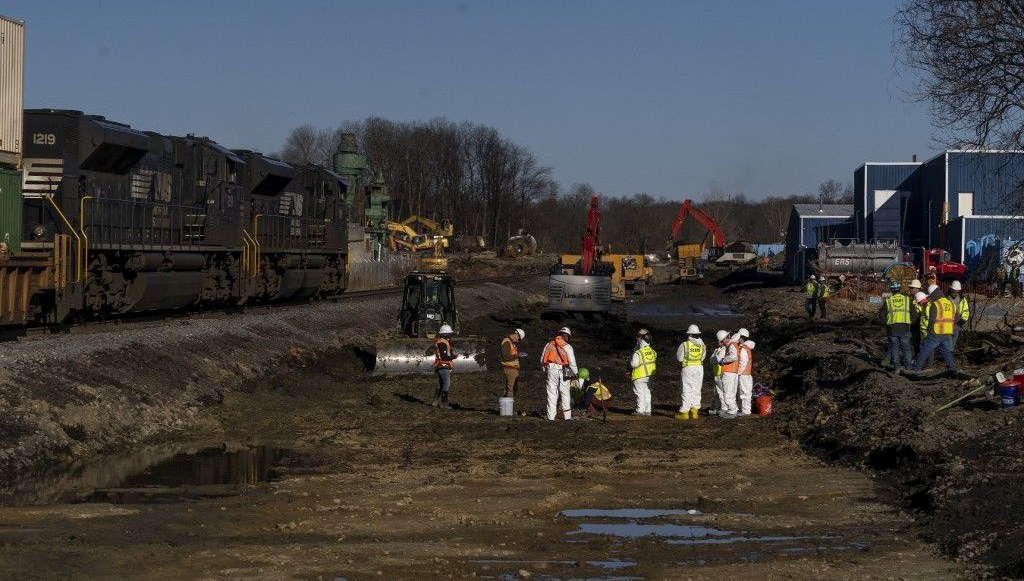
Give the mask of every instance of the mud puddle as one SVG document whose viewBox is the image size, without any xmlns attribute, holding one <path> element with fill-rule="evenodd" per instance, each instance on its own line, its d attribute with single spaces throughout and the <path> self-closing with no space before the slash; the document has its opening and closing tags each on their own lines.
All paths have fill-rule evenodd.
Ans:
<svg viewBox="0 0 1024 581">
<path fill-rule="evenodd" d="M 245 487 L 275 480 L 279 475 L 279 469 L 291 463 L 297 457 L 294 451 L 269 445 L 231 448 L 224 446 L 173 445 L 169 446 L 151 446 L 128 456 L 108 457 L 20 480 L 6 489 L 0 489 L 0 506 L 46 505 L 91 502 L 103 502 L 119 504 L 180 502 L 185 500 L 238 494 Z"/>
<path fill-rule="evenodd" d="M 731 320 L 741 317 L 742 313 L 729 304 L 718 303 L 668 302 L 631 303 L 625 306 L 627 320 L 658 326 L 675 326 L 692 323 L 717 323 L 726 324 Z"/>
</svg>

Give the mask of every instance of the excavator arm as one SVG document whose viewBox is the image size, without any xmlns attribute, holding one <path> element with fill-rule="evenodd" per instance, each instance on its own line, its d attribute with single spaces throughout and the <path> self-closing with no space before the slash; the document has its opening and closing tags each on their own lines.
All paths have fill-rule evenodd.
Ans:
<svg viewBox="0 0 1024 581">
<path fill-rule="evenodd" d="M 671 244 L 676 238 L 687 215 L 691 216 L 707 230 L 712 235 L 712 246 L 723 249 L 726 243 L 724 233 L 713 218 L 693 205 L 691 199 L 685 199 L 681 205 L 673 222 L 670 236 L 667 243 Z"/>
<path fill-rule="evenodd" d="M 432 234 L 439 236 L 449 237 L 453 235 L 454 229 L 452 223 L 446 219 L 441 222 L 438 222 L 424 216 L 412 215 L 401 221 L 402 225 L 410 228 L 415 224 L 420 224 Z"/>
<path fill-rule="evenodd" d="M 600 213 L 598 209 L 598 197 L 592 196 L 590 203 L 590 208 L 587 219 L 587 228 L 583 238 L 582 270 L 582 274 L 587 275 L 592 274 L 592 269 L 597 260 L 597 248 L 600 243 L 599 232 L 599 227 Z"/>
</svg>

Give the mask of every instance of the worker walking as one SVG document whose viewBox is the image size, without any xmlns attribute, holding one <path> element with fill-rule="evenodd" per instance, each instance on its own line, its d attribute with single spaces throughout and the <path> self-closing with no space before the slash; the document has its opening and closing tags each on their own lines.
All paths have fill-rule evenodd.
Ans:
<svg viewBox="0 0 1024 581">
<path fill-rule="evenodd" d="M 805 286 L 805 294 L 806 298 L 805 305 L 805 309 L 808 314 L 808 319 L 813 319 L 816 309 L 817 300 L 819 289 L 816 275 L 811 274 Z"/>
<path fill-rule="evenodd" d="M 447 324 L 442 324 L 438 331 L 435 343 L 435 353 L 434 368 L 438 378 L 438 388 L 431 406 L 446 409 L 451 409 L 449 402 L 449 393 L 451 382 L 451 374 L 455 357 L 450 340 L 453 333 L 452 327 Z"/>
<path fill-rule="evenodd" d="M 687 339 L 680 344 L 676 352 L 676 359 L 681 365 L 680 377 L 681 387 L 681 404 L 677 418 L 681 420 L 698 419 L 701 405 L 701 392 L 704 371 L 703 362 L 707 355 L 705 346 L 700 336 L 700 330 L 696 325 L 690 324 L 686 331 Z"/>
<path fill-rule="evenodd" d="M 911 367 L 913 356 L 911 341 L 912 310 L 911 297 L 904 293 L 899 282 L 892 282 L 891 287 L 892 295 L 884 301 L 882 312 L 886 327 L 889 345 L 889 363 L 897 370 Z"/>
<path fill-rule="evenodd" d="M 717 362 L 722 366 L 722 402 L 719 417 L 726 419 L 734 419 L 739 411 L 736 400 L 739 378 L 738 374 L 739 366 L 739 343 L 733 338 L 737 336 L 726 336 L 722 342 L 725 348 L 723 358 Z"/>
<path fill-rule="evenodd" d="M 546 375 L 547 417 L 549 421 L 555 420 L 560 399 L 564 420 L 572 420 L 571 411 L 570 380 L 576 377 L 578 370 L 573 348 L 569 343 L 571 332 L 568 327 L 562 327 L 551 341 L 547 343 L 542 354 L 541 363 Z"/>
<path fill-rule="evenodd" d="M 826 307 L 831 291 L 828 283 L 823 276 L 818 282 L 817 298 L 816 302 L 820 319 L 825 319 L 827 315 Z"/>
<path fill-rule="evenodd" d="M 952 337 L 955 324 L 956 308 L 952 301 L 944 295 L 937 285 L 928 286 L 928 296 L 927 335 L 924 339 L 914 369 L 919 372 L 929 363 L 933 354 L 936 350 L 940 351 L 948 371 L 952 374 L 956 373 L 956 368 L 952 346 Z"/>
<path fill-rule="evenodd" d="M 719 415 L 723 410 L 724 393 L 723 374 L 723 369 L 720 361 L 726 356 L 726 341 L 729 337 L 729 333 L 723 329 L 716 332 L 716 348 L 712 353 L 710 358 L 713 376 L 714 391 L 712 408 L 708 413 L 712 415 Z"/>
<path fill-rule="evenodd" d="M 630 376 L 637 402 L 634 415 L 645 416 L 651 416 L 651 396 L 649 384 L 650 379 L 656 369 L 656 362 L 657 354 L 650 345 L 651 335 L 647 329 L 641 329 L 637 334 L 637 342 L 630 361 Z"/>
<path fill-rule="evenodd" d="M 739 410 L 737 415 L 744 416 L 751 416 L 753 384 L 752 376 L 753 362 L 752 354 L 755 344 L 749 337 L 749 331 L 742 327 L 734 338 L 738 346 L 737 387 L 739 398 Z"/>
<path fill-rule="evenodd" d="M 928 333 L 928 295 L 923 292 L 919 291 L 914 294 L 914 301 L 915 305 L 912 314 L 912 320 L 915 321 L 912 325 L 912 331 L 916 336 L 915 353 L 917 354 L 914 359 L 915 363 L 921 351 L 921 348 Z"/>
<path fill-rule="evenodd" d="M 501 363 L 505 380 L 504 397 L 515 397 L 518 384 L 518 379 L 520 368 L 520 359 L 522 355 L 519 350 L 519 344 L 525 337 L 525 331 L 521 329 L 517 328 L 514 332 L 505 337 L 501 342 L 500 351 Z"/>
<path fill-rule="evenodd" d="M 956 315 L 952 340 L 952 349 L 955 350 L 962 327 L 966 326 L 969 322 L 971 313 L 968 299 L 962 295 L 962 285 L 959 281 L 954 280 L 950 286 L 949 297 L 956 307 Z"/>
</svg>

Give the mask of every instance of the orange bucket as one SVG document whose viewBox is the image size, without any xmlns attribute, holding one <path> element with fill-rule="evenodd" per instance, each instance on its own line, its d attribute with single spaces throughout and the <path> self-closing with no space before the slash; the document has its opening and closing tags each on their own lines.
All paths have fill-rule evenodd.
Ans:
<svg viewBox="0 0 1024 581">
<path fill-rule="evenodd" d="M 773 396 L 769 395 L 763 395 L 755 398 L 755 404 L 758 416 L 769 416 L 772 412 L 772 408 Z"/>
</svg>

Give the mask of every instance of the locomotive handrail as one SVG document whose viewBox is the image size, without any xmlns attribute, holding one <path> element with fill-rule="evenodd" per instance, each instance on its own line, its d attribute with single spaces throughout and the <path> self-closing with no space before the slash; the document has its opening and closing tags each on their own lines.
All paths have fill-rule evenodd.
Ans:
<svg viewBox="0 0 1024 581">
<path fill-rule="evenodd" d="M 259 242 L 258 233 L 259 220 L 264 214 L 256 214 L 253 219 L 253 233 L 252 238 L 254 242 L 256 249 L 254 264 L 254 269 L 253 276 L 255 277 L 258 272 L 258 265 L 260 260 L 261 248 L 261 243 Z"/>
<path fill-rule="evenodd" d="M 81 282 L 81 238 L 63 212 L 53 199 L 53 194 L 48 194 L 44 196 L 49 202 L 67 227 L 69 231 L 76 239 L 76 274 L 75 283 Z"/>
<path fill-rule="evenodd" d="M 80 200 L 79 228 L 83 241 L 82 247 L 80 250 L 82 257 L 84 268 L 88 268 L 88 250 L 89 240 L 85 228 L 85 202 L 88 200 L 93 198 L 93 196 L 86 194 Z"/>
<path fill-rule="evenodd" d="M 256 243 L 253 237 L 245 228 L 242 229 L 243 241 L 247 249 L 251 243 L 252 245 L 252 250 L 248 253 L 249 256 L 243 258 L 244 267 L 246 272 L 249 276 L 254 278 L 257 276 L 258 268 L 258 264 L 255 259 Z"/>
</svg>

